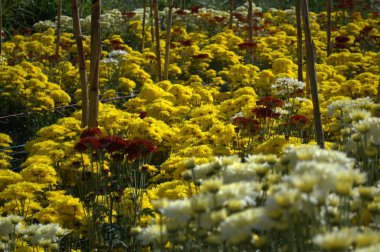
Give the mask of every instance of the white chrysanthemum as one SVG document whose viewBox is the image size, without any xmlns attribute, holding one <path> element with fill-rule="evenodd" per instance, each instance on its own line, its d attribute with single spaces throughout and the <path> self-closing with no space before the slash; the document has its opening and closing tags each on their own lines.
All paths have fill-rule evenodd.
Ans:
<svg viewBox="0 0 380 252">
<path fill-rule="evenodd" d="M 360 131 L 360 129 L 367 128 L 368 130 L 367 134 L 366 132 L 367 139 L 376 145 L 380 145 L 380 118 L 370 117 L 372 118 L 367 118 L 363 120 L 358 122 L 359 123 L 354 124 L 354 128 L 358 131 Z"/>
<path fill-rule="evenodd" d="M 261 184 L 257 182 L 253 181 L 249 182 L 244 182 L 240 181 L 242 182 L 228 184 L 221 187 L 217 195 L 216 194 L 217 200 L 219 205 L 223 205 L 232 200 L 238 200 L 242 202 L 244 206 L 251 205 L 255 205 L 256 203 L 256 198 L 260 196 L 261 194 Z"/>
<path fill-rule="evenodd" d="M 276 90 L 275 94 L 278 95 L 288 95 L 293 93 L 297 91 L 297 90 L 301 90 L 305 87 L 305 83 L 292 78 L 289 78 L 285 77 L 283 78 L 278 78 L 272 86 L 271 85 L 272 89 Z"/>
<path fill-rule="evenodd" d="M 111 58 L 118 58 L 122 56 L 127 54 L 127 52 L 123 50 L 112 50 L 109 54 L 108 52 L 108 57 Z"/>
<path fill-rule="evenodd" d="M 239 236 L 246 236 L 251 234 L 253 229 L 258 230 L 262 230 L 266 228 L 266 224 L 267 222 L 265 214 L 265 209 L 261 208 L 251 208 L 229 216 L 220 224 L 220 228 L 221 240 L 225 241 L 232 237 Z"/>
<path fill-rule="evenodd" d="M 367 118 L 371 117 L 371 112 L 367 110 L 361 109 L 355 109 L 348 113 L 347 118 L 343 118 L 343 120 L 345 120 L 357 122 Z"/>
<path fill-rule="evenodd" d="M 321 248 L 325 250 L 344 250 L 349 248 L 354 241 L 357 234 L 357 230 L 353 228 L 344 228 L 340 230 L 335 230 L 329 233 L 324 234 L 320 234 L 316 236 L 313 238 L 313 242 Z"/>
<path fill-rule="evenodd" d="M 167 240 L 167 230 L 165 225 L 153 224 L 141 230 L 143 231 L 137 236 L 137 239 L 141 241 L 142 245 L 154 244 L 155 243 L 162 244 L 160 243 L 165 244 Z"/>
<path fill-rule="evenodd" d="M 170 204 L 169 204 L 165 207 L 161 209 L 160 210 L 163 215 L 181 222 L 185 222 L 189 220 L 191 217 L 192 212 L 190 200 L 186 199 L 182 200 L 178 200 L 170 201 Z"/>
</svg>

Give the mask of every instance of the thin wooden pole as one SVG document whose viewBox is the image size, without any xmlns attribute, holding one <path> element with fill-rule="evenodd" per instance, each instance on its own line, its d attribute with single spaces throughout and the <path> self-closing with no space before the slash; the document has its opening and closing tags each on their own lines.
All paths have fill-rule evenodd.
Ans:
<svg viewBox="0 0 380 252">
<path fill-rule="evenodd" d="M 155 33 L 156 49 L 156 53 L 157 69 L 158 81 L 161 81 L 162 79 L 161 59 L 160 38 L 159 21 L 158 11 L 158 7 L 157 0 L 153 0 L 153 8 L 155 24 Z"/>
<path fill-rule="evenodd" d="M 99 67 L 101 43 L 100 30 L 100 22 L 101 4 L 101 0 L 92 0 L 91 28 L 91 46 L 90 79 L 89 102 L 89 116 L 88 125 L 90 128 L 99 126 L 98 125 L 99 101 Z"/>
<path fill-rule="evenodd" d="M 234 4 L 234 0 L 230 0 L 230 9 L 229 24 L 229 28 L 232 29 L 233 20 Z"/>
<path fill-rule="evenodd" d="M 332 52 L 332 44 L 331 40 L 332 26 L 332 0 L 327 0 L 327 13 L 328 17 L 327 26 L 327 56 L 329 56 Z"/>
<path fill-rule="evenodd" d="M 248 0 L 248 27 L 249 31 L 248 32 L 249 42 L 252 46 L 253 42 L 253 0 Z M 254 60 L 253 49 L 251 46 L 249 49 L 249 53 L 250 63 L 253 63 Z"/>
<path fill-rule="evenodd" d="M 74 34 L 76 41 L 78 57 L 78 61 L 80 77 L 82 98 L 82 127 L 86 127 L 88 124 L 88 116 L 89 110 L 88 91 L 87 76 L 85 60 L 83 44 L 82 39 L 82 35 L 80 23 L 80 19 L 78 5 L 77 0 L 71 0 L 71 4 L 73 16 L 73 28 Z"/>
<path fill-rule="evenodd" d="M 155 37 L 154 28 L 153 13 L 153 0 L 150 0 L 150 18 L 151 34 L 151 39 L 152 43 L 154 43 Z"/>
<path fill-rule="evenodd" d="M 143 12 L 142 29 L 142 35 L 141 46 L 140 51 L 142 52 L 144 50 L 145 42 L 145 34 L 146 18 L 146 0 L 143 0 Z"/>
<path fill-rule="evenodd" d="M 2 11 L 3 13 L 3 7 L 2 0 L 0 0 L 0 57 L 2 53 L 2 42 L 3 36 L 2 38 L 3 32 L 2 33 L 3 26 L 3 22 L 2 18 L 3 14 Z"/>
<path fill-rule="evenodd" d="M 321 116 L 319 101 L 318 92 L 316 71 L 315 64 L 316 59 L 315 52 L 315 48 L 314 48 L 311 34 L 309 16 L 309 12 L 307 2 L 307 0 L 301 0 L 302 5 L 301 8 L 303 15 L 304 31 L 305 35 L 306 47 L 306 52 L 307 64 L 309 75 L 310 81 L 310 85 L 312 97 L 313 109 L 314 120 L 316 140 L 318 145 L 323 149 L 325 147 Z"/>
<path fill-rule="evenodd" d="M 58 62 L 60 57 L 60 53 L 61 29 L 61 24 L 62 6 L 62 0 L 58 0 L 57 11 L 57 19 L 56 36 L 56 46 L 55 55 Z"/>
<path fill-rule="evenodd" d="M 378 103 L 379 105 L 380 101 L 380 75 L 379 77 L 379 81 L 377 89 L 377 94 L 376 103 Z M 380 110 L 379 110 L 376 115 L 378 117 L 380 117 Z"/>
<path fill-rule="evenodd" d="M 303 52 L 302 33 L 302 29 L 301 10 L 301 5 L 300 0 L 296 0 L 296 8 L 297 36 L 297 55 L 298 75 L 298 79 L 299 81 L 303 81 Z"/>
<path fill-rule="evenodd" d="M 172 11 L 174 6 L 173 4 L 173 0 L 170 0 L 168 1 L 169 7 L 167 19 L 167 27 L 166 36 L 165 55 L 164 76 L 164 80 L 167 80 L 168 78 L 169 62 L 170 61 L 169 56 L 171 39 L 171 35 L 172 19 Z"/>
</svg>

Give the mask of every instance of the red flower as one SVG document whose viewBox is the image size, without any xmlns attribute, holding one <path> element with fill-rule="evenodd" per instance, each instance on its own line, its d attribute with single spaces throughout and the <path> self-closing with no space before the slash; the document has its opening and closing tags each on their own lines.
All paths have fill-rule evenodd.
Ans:
<svg viewBox="0 0 380 252">
<path fill-rule="evenodd" d="M 129 19 L 132 18 L 136 16 L 136 13 L 134 12 L 125 12 L 122 14 L 125 18 Z"/>
<path fill-rule="evenodd" d="M 244 117 L 235 117 L 233 120 L 233 124 L 237 126 L 237 130 L 241 129 L 244 130 L 248 130 L 250 134 L 257 133 L 260 129 L 261 128 L 260 124 L 257 120 Z"/>
<path fill-rule="evenodd" d="M 147 117 L 147 112 L 141 111 L 139 112 L 139 116 L 142 120 L 143 119 Z"/>
<path fill-rule="evenodd" d="M 135 160 L 141 157 L 145 157 L 152 153 L 156 152 L 156 147 L 150 142 L 146 140 L 140 139 L 134 139 L 127 144 L 124 150 L 127 155 L 129 160 Z"/>
<path fill-rule="evenodd" d="M 302 115 L 295 115 L 291 116 L 290 120 L 290 124 L 296 126 L 301 126 L 305 125 L 308 121 L 306 117 Z"/>
<path fill-rule="evenodd" d="M 197 59 L 206 59 L 210 56 L 206 53 L 200 53 L 196 55 L 191 56 L 194 58 Z"/>
<path fill-rule="evenodd" d="M 99 136 L 97 137 L 101 136 L 102 133 L 100 129 L 96 127 L 92 127 L 94 128 L 89 128 L 84 130 L 81 134 L 80 138 L 92 137 Z"/>
<path fill-rule="evenodd" d="M 268 96 L 268 97 L 261 98 L 260 100 L 255 103 L 259 106 L 263 106 L 267 108 L 283 107 L 284 106 L 284 102 L 282 100 L 272 97 Z"/>
<path fill-rule="evenodd" d="M 279 117 L 281 115 L 277 113 L 276 113 L 269 107 L 258 107 L 254 109 L 251 111 L 255 114 L 256 118 L 275 118 L 275 119 Z"/>
<path fill-rule="evenodd" d="M 191 6 L 193 7 L 189 7 L 189 10 L 193 13 L 198 13 L 200 8 L 203 8 L 200 6 Z"/>
<path fill-rule="evenodd" d="M 246 50 L 250 49 L 257 48 L 257 43 L 253 42 L 245 42 L 238 44 L 239 51 L 240 50 Z"/>
<path fill-rule="evenodd" d="M 100 143 L 104 145 L 108 153 L 113 153 L 119 151 L 120 151 L 128 144 L 127 140 L 125 140 L 118 136 L 109 136 L 101 138 L 100 139 Z"/>
<path fill-rule="evenodd" d="M 79 142 L 76 144 L 74 148 L 79 152 L 84 152 L 88 150 L 86 149 L 95 149 L 99 150 L 104 148 L 104 145 L 100 142 L 99 138 L 95 137 L 83 137 L 85 138 L 81 138 Z"/>
<path fill-rule="evenodd" d="M 339 36 L 335 37 L 335 39 L 336 43 L 347 43 L 350 39 L 349 37 L 345 36 Z"/>
<path fill-rule="evenodd" d="M 189 40 L 185 40 L 179 41 L 182 46 L 190 46 L 194 43 L 192 41 L 188 39 Z"/>
</svg>

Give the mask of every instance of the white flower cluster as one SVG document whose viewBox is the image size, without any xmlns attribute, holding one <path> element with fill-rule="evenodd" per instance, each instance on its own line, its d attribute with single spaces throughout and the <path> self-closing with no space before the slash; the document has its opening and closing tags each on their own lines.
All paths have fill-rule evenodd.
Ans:
<svg viewBox="0 0 380 252">
<path fill-rule="evenodd" d="M 59 246 L 59 242 L 62 237 L 70 233 L 71 231 L 63 228 L 59 226 L 61 225 L 50 223 L 52 224 L 33 224 L 29 226 L 25 226 L 22 221 L 24 218 L 20 216 L 13 215 L 9 215 L 6 217 L 0 217 L 0 237 L 1 235 L 0 249 L 3 249 L 5 251 L 11 247 L 15 247 L 17 242 L 16 238 L 20 237 L 22 241 L 27 243 L 32 246 L 40 246 L 45 248 L 49 248 L 57 250 Z"/>
<path fill-rule="evenodd" d="M 299 90 L 301 90 L 305 87 L 305 83 L 292 78 L 283 77 L 285 78 L 280 78 L 276 79 L 275 83 L 271 86 L 275 91 L 275 93 L 274 94 L 278 96 L 288 96 L 294 93 Z"/>
<path fill-rule="evenodd" d="M 230 246 L 257 243 L 257 236 L 265 233 L 278 232 L 295 227 L 296 220 L 315 220 L 316 229 L 311 231 L 307 237 L 300 235 L 299 242 L 303 242 L 314 239 L 314 244 L 323 248 L 329 242 L 327 236 L 323 234 L 315 236 L 309 236 L 319 230 L 318 225 L 333 225 L 332 219 L 335 215 L 339 215 L 348 222 L 357 215 L 349 208 L 342 209 L 347 197 L 360 198 L 360 186 L 366 182 L 366 174 L 355 168 L 355 162 L 344 153 L 331 150 L 323 150 L 316 146 L 304 145 L 305 146 L 289 147 L 280 158 L 275 155 L 252 155 L 242 160 L 238 156 L 222 157 L 216 157 L 213 162 L 196 166 L 184 172 L 186 178 L 191 176 L 195 182 L 200 184 L 200 193 L 188 199 L 170 201 L 166 199 L 161 199 L 153 204 L 161 216 L 160 221 L 141 229 L 138 239 L 145 245 L 153 245 L 166 244 L 173 237 L 180 235 L 191 234 L 187 239 L 194 239 L 195 244 L 226 244 Z M 208 237 L 201 241 L 195 241 L 202 238 L 198 232 L 207 233 Z M 314 228 L 310 225 L 303 228 Z M 275 243 L 279 241 L 266 241 Z M 304 230 L 305 235 L 309 232 Z"/>
</svg>

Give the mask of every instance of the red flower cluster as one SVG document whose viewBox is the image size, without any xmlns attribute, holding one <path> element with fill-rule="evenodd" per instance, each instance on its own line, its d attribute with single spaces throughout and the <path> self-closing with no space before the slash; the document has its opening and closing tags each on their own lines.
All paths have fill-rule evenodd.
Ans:
<svg viewBox="0 0 380 252">
<path fill-rule="evenodd" d="M 111 136 L 101 137 L 101 132 L 99 128 L 92 128 L 86 130 L 81 134 L 80 141 L 75 145 L 75 149 L 79 152 L 94 151 L 104 151 L 109 154 L 115 160 L 123 160 L 124 157 L 131 161 L 138 159 L 142 157 L 147 157 L 150 153 L 154 153 L 156 151 L 156 147 L 150 142 L 146 140 L 140 139 L 136 139 L 130 140 L 124 139 L 118 136 Z"/>
<path fill-rule="evenodd" d="M 258 101 L 256 103 L 259 107 L 253 109 L 252 111 L 256 118 L 278 118 L 281 114 L 275 113 L 273 109 L 277 107 L 283 107 L 285 103 L 281 100 L 273 97 L 268 96 L 270 97 L 266 97 L 262 98 Z"/>
<path fill-rule="evenodd" d="M 256 105 L 261 106 L 268 108 L 282 107 L 286 104 L 281 99 L 273 98 L 275 97 L 267 96 L 269 97 L 264 97 L 260 99 L 260 100 L 256 102 Z"/>
<path fill-rule="evenodd" d="M 237 126 L 237 130 L 246 130 L 251 134 L 259 132 L 260 128 L 260 124 L 257 120 L 249 118 L 243 117 L 235 117 L 233 120 L 233 124 Z"/>
<path fill-rule="evenodd" d="M 257 48 L 257 43 L 253 42 L 245 42 L 238 44 L 239 51 L 240 50 L 244 50 L 253 49 Z"/>
<path fill-rule="evenodd" d="M 302 126 L 306 124 L 307 124 L 308 121 L 306 117 L 302 115 L 294 115 L 292 116 L 291 116 L 290 120 L 290 124 L 296 126 Z"/>
</svg>

